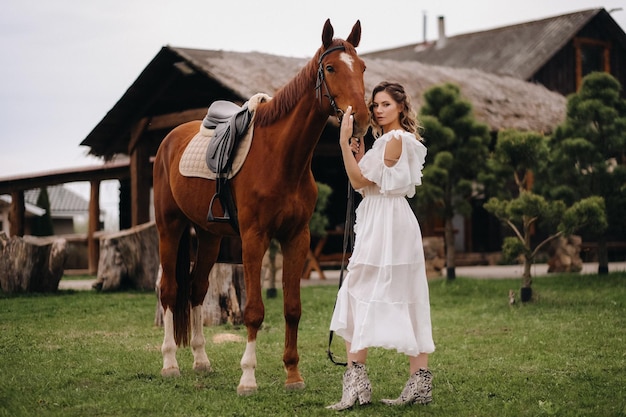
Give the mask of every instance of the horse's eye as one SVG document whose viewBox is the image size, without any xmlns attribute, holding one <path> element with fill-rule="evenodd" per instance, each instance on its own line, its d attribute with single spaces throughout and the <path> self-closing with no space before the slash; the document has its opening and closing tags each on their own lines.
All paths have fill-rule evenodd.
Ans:
<svg viewBox="0 0 626 417">
<path fill-rule="evenodd" d="M 326 67 L 326 71 L 330 73 L 333 73 L 334 71 L 334 69 L 332 65 L 327 65 Z"/>
</svg>

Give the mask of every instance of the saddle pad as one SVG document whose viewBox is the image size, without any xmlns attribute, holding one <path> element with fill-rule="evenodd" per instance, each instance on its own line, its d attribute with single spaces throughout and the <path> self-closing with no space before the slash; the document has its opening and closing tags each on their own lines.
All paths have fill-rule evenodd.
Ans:
<svg viewBox="0 0 626 417">
<path fill-rule="evenodd" d="M 204 128 L 194 136 L 185 149 L 181 158 L 179 165 L 179 170 L 180 174 L 186 177 L 197 177 L 212 180 L 216 180 L 216 174 L 209 169 L 206 162 L 206 154 L 209 143 L 215 131 Z M 242 138 L 235 155 L 233 161 L 228 177 L 229 179 L 235 176 L 243 165 L 251 145 L 253 133 L 253 123 L 248 128 L 246 135 Z"/>
</svg>

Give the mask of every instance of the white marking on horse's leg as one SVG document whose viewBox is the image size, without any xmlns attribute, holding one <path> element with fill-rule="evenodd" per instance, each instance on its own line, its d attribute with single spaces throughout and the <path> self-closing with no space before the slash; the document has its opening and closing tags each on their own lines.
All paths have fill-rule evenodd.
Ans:
<svg viewBox="0 0 626 417">
<path fill-rule="evenodd" d="M 240 395 L 247 395 L 256 392 L 257 386 L 255 376 L 255 370 L 257 362 L 256 355 L 256 341 L 252 341 L 247 343 L 245 351 L 240 363 L 241 364 L 242 374 L 239 385 L 236 392 Z"/>
<path fill-rule="evenodd" d="M 348 68 L 352 71 L 354 71 L 353 64 L 353 58 L 348 54 L 344 52 L 343 51 L 340 55 L 340 59 L 347 64 Z"/>
<path fill-rule="evenodd" d="M 165 377 L 178 376 L 180 375 L 179 367 L 176 358 L 177 345 L 176 345 L 174 337 L 173 313 L 168 307 L 165 311 L 163 320 L 164 322 L 164 338 L 161 350 L 163 357 L 163 367 L 160 374 Z"/>
<path fill-rule="evenodd" d="M 194 359 L 193 369 L 198 372 L 211 372 L 212 370 L 210 362 L 207 356 L 205 348 L 206 342 L 203 332 L 203 318 L 202 305 L 200 305 L 192 308 L 191 317 L 191 347 Z"/>
</svg>

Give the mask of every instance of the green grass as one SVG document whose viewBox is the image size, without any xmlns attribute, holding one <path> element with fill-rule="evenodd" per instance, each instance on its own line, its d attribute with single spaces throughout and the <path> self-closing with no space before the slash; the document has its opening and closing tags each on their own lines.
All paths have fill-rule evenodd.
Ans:
<svg viewBox="0 0 626 417">
<path fill-rule="evenodd" d="M 164 380 L 160 375 L 162 330 L 153 326 L 155 299 L 154 293 L 123 292 L 105 293 L 64 291 L 54 295 L 0 296 L 0 416 L 328 416 L 337 414 L 323 407 L 340 399 L 342 367 L 333 366 L 326 357 L 329 322 L 336 292 L 336 286 L 303 287 L 303 315 L 299 341 L 302 372 L 308 386 L 301 392 L 286 392 L 283 386 L 285 377 L 281 361 L 284 331 L 281 298 L 266 300 L 266 318 L 257 343 L 258 366 L 257 370 L 258 394 L 243 398 L 235 394 L 240 375 L 239 362 L 244 349 L 244 343 L 209 344 L 207 350 L 215 372 L 205 375 L 193 373 L 189 349 L 180 349 L 178 356 L 182 377 Z M 429 359 L 434 376 L 433 404 L 391 409 L 377 402 L 382 398 L 397 397 L 408 376 L 407 361 L 402 355 L 381 349 L 371 349 L 368 365 L 375 404 L 346 412 L 351 416 L 582 416 L 626 416 L 626 272 L 606 276 L 584 275 L 562 275 L 535 279 L 533 286 L 539 301 L 525 305 L 508 306 L 508 289 L 518 289 L 521 280 L 480 280 L 459 278 L 453 283 L 440 280 L 430 282 L 433 329 L 437 350 Z M 204 329 L 209 342 L 214 334 L 226 332 L 245 335 L 243 327 L 224 326 Z M 337 356 L 345 356 L 339 339 L 332 347 Z"/>
<path fill-rule="evenodd" d="M 84 280 L 90 280 L 98 278 L 94 275 L 82 274 L 78 274 L 76 275 L 64 275 L 61 279 L 67 281 Z"/>
</svg>

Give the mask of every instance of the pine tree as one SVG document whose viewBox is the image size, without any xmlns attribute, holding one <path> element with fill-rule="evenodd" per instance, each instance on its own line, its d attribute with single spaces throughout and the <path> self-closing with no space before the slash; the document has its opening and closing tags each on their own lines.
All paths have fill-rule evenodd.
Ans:
<svg viewBox="0 0 626 417">
<path fill-rule="evenodd" d="M 547 142 L 543 135 L 532 132 L 521 132 L 513 130 L 500 131 L 494 152 L 488 163 L 491 175 L 489 179 L 490 189 L 496 184 L 499 197 L 493 197 L 484 205 L 485 209 L 494 215 L 510 228 L 514 235 L 504 239 L 502 251 L 504 259 L 511 262 L 522 255 L 524 265 L 521 301 L 529 301 L 532 296 L 532 287 L 531 266 L 540 250 L 549 242 L 563 235 L 568 235 L 578 230 L 585 229 L 602 230 L 606 228 L 606 220 L 603 197 L 593 196 L 576 201 L 568 208 L 562 200 L 550 200 L 532 192 L 532 172 L 541 172 L 547 163 L 547 157 L 549 153 Z M 533 243 L 531 239 L 536 227 L 541 227 L 548 235 L 538 243 Z M 514 187 L 506 187 L 507 180 L 513 180 Z"/>
<path fill-rule="evenodd" d="M 37 206 L 45 210 L 45 213 L 41 216 L 34 219 L 33 223 L 32 234 L 35 236 L 49 236 L 54 235 L 54 229 L 52 220 L 51 215 L 51 211 L 49 198 L 48 193 L 46 187 L 41 187 L 36 203 Z"/>
<path fill-rule="evenodd" d="M 584 77 L 580 90 L 568 97 L 567 108 L 567 116 L 565 122 L 557 128 L 551 139 L 551 163 L 549 167 L 549 182 L 543 185 L 544 194 L 562 199 L 568 204 L 581 198 L 596 195 L 604 197 L 611 238 L 618 240 L 626 240 L 626 218 L 623 213 L 626 208 L 626 112 L 626 101 L 621 96 L 621 85 L 614 77 L 607 73 L 595 72 Z M 603 233 L 589 236 L 598 240 L 598 248 L 599 274 L 608 273 L 608 257 L 606 247 L 607 235 Z"/>
<path fill-rule="evenodd" d="M 476 121 L 469 101 L 462 99 L 459 87 L 453 84 L 447 83 L 424 92 L 425 102 L 420 112 L 420 120 L 424 128 L 423 134 L 428 151 L 427 163 L 423 171 L 423 185 L 417 188 L 413 204 L 421 208 L 432 207 L 444 221 L 444 236 L 446 252 L 447 278 L 455 279 L 455 252 L 453 219 L 455 215 L 469 216 L 472 211 L 470 201 L 473 194 L 475 181 L 479 172 L 483 168 L 489 152 L 490 134 L 487 126 Z"/>
</svg>

